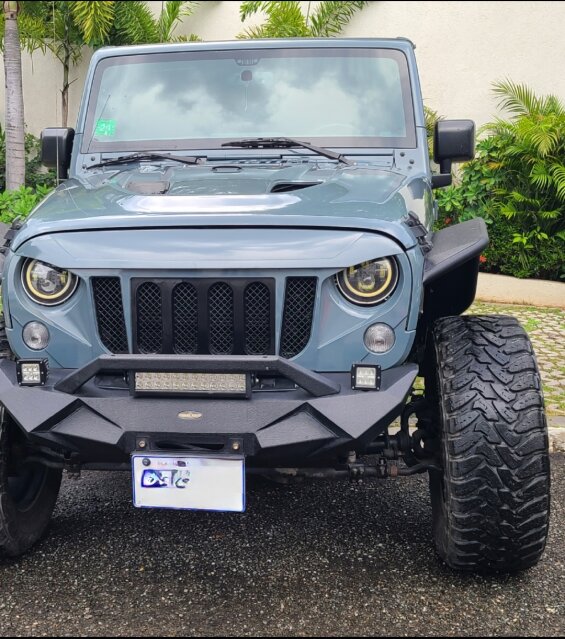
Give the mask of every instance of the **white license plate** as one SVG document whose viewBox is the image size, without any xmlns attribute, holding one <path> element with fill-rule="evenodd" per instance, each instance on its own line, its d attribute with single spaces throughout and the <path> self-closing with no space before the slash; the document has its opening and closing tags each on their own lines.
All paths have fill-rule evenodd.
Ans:
<svg viewBox="0 0 565 639">
<path fill-rule="evenodd" d="M 228 512 L 245 512 L 245 463 L 243 458 L 190 456 L 182 455 L 150 455 L 136 454 L 132 456 L 134 506 L 141 508 L 155 508 L 185 510 L 202 510 Z"/>
</svg>

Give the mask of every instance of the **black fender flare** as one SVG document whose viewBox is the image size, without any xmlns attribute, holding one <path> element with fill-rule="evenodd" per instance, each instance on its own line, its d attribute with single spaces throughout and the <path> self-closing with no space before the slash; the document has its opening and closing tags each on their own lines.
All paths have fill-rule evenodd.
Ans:
<svg viewBox="0 0 565 639">
<path fill-rule="evenodd" d="M 423 280 L 424 290 L 424 298 L 423 317 L 427 323 L 441 317 L 461 314 L 470 307 L 475 298 L 478 276 L 480 256 L 488 245 L 489 240 L 486 222 L 481 218 L 477 218 L 445 228 L 432 234 L 432 247 L 425 257 Z"/>
</svg>

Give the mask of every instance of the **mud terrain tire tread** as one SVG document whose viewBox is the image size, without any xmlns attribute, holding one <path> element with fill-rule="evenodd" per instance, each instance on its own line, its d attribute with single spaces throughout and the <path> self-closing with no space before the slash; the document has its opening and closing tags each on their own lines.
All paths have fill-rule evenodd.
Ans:
<svg viewBox="0 0 565 639">
<path fill-rule="evenodd" d="M 549 524 L 550 500 L 550 472 L 547 428 L 540 375 L 529 338 L 516 318 L 503 316 L 464 316 L 439 319 L 434 325 L 433 340 L 435 363 L 435 393 L 442 440 L 443 473 L 431 473 L 432 502 L 434 513 L 434 536 L 439 555 L 453 569 L 484 572 L 514 572 L 529 568 L 538 562 L 545 548 Z"/>
</svg>

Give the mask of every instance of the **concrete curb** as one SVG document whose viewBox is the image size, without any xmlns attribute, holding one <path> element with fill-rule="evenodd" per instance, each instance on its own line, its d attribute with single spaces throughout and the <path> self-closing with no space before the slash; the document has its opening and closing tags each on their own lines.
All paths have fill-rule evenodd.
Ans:
<svg viewBox="0 0 565 639">
<path fill-rule="evenodd" d="M 565 429 L 559 428 L 549 427 L 550 453 L 565 453 Z"/>
<path fill-rule="evenodd" d="M 548 416 L 549 435 L 550 445 L 550 452 L 556 453 L 565 452 L 565 416 Z"/>
<path fill-rule="evenodd" d="M 527 279 L 520 279 L 508 276 L 485 273 L 479 273 L 476 301 L 543 307 L 565 308 L 565 283 L 541 280 Z"/>
</svg>

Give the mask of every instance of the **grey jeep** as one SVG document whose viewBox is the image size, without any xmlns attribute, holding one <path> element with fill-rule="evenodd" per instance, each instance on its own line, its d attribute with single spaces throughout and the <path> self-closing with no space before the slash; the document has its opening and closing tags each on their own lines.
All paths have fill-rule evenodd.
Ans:
<svg viewBox="0 0 565 639">
<path fill-rule="evenodd" d="M 381 479 L 429 472 L 436 548 L 447 565 L 461 570 L 514 571 L 533 566 L 543 553 L 548 529 L 549 497 L 548 439 L 539 371 L 526 333 L 512 317 L 462 315 L 474 301 L 480 256 L 489 240 L 480 218 L 435 232 L 434 190 L 452 182 L 452 163 L 473 159 L 475 130 L 471 120 L 439 121 L 435 131 L 435 174 L 430 164 L 422 98 L 413 45 L 407 40 L 302 40 L 190 44 L 102 49 L 92 59 L 76 129 L 46 129 L 42 137 L 43 162 L 59 171 L 60 185 L 25 221 L 13 224 L 2 248 L 3 321 L 0 334 L 0 549 L 11 556 L 25 552 L 45 533 L 55 505 L 63 471 L 124 470 L 132 473 L 133 500 L 136 507 L 244 512 L 246 477 L 253 474 L 286 481 L 308 478 Z"/>
</svg>

